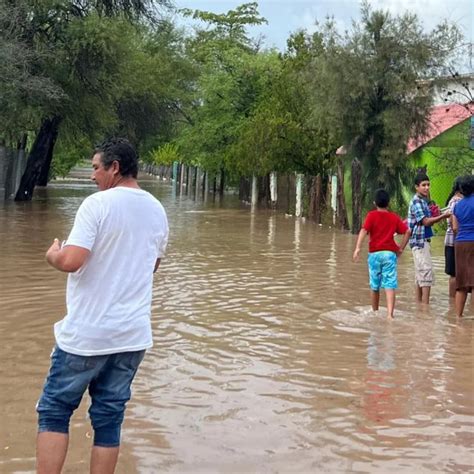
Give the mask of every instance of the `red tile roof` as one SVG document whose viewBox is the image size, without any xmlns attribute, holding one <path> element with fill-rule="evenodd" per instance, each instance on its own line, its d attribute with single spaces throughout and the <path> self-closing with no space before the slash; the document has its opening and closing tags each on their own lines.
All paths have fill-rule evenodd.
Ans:
<svg viewBox="0 0 474 474">
<path fill-rule="evenodd" d="M 460 123 L 474 114 L 474 103 L 462 105 L 458 104 L 443 105 L 432 107 L 429 119 L 429 123 L 426 135 L 423 136 L 416 139 L 410 139 L 407 145 L 407 152 L 408 154 L 421 147 L 447 130 Z"/>
<path fill-rule="evenodd" d="M 426 135 L 419 137 L 416 139 L 410 139 L 407 145 L 407 154 L 409 154 L 416 150 L 447 130 L 460 123 L 474 114 L 474 103 L 461 105 L 457 104 L 442 105 L 432 107 L 430 115 L 428 119 L 429 123 Z M 348 152 L 344 146 L 340 146 L 336 151 L 336 155 L 344 155 Z"/>
</svg>

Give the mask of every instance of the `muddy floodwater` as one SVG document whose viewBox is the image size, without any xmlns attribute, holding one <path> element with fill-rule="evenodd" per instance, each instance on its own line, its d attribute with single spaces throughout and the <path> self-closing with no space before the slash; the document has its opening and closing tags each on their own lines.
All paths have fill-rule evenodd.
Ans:
<svg viewBox="0 0 474 474">
<path fill-rule="evenodd" d="M 154 347 L 148 352 L 134 384 L 133 396 L 126 415 L 118 473 L 435 473 L 458 473 L 474 471 L 474 431 L 473 306 L 468 306 L 464 320 L 457 320 L 449 303 L 444 265 L 442 235 L 432 239 L 437 280 L 429 311 L 414 304 L 412 256 L 409 251 L 401 258 L 399 272 L 400 285 L 394 322 L 370 312 L 365 250 L 361 264 L 350 262 L 355 236 L 266 210 L 251 211 L 231 196 L 222 202 L 182 196 L 169 185 L 146 177 L 141 185 L 159 198 L 168 212 L 171 232 L 167 256 L 155 277 L 152 316 Z M 35 407 L 49 364 L 49 356 L 54 343 L 52 326 L 65 312 L 65 275 L 48 267 L 43 256 L 53 237 L 66 238 L 79 203 L 96 188 L 87 181 L 55 182 L 28 203 L 10 203 L 0 206 L 0 348 L 1 368 L 0 415 L 0 473 L 34 473 L 36 421 Z M 64 473 L 87 473 L 92 431 L 86 415 L 87 395 L 71 421 L 70 445 Z"/>
</svg>

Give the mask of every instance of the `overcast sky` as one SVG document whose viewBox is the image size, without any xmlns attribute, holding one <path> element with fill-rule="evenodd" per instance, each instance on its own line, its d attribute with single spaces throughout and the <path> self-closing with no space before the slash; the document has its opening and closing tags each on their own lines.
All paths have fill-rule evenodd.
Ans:
<svg viewBox="0 0 474 474">
<path fill-rule="evenodd" d="M 287 39 L 292 32 L 302 28 L 313 32 L 315 20 L 323 21 L 328 16 L 333 16 L 342 32 L 350 27 L 352 18 L 357 21 L 360 17 L 360 2 L 355 0 L 258 0 L 260 14 L 267 19 L 268 25 L 250 28 L 249 32 L 254 36 L 264 35 L 264 44 L 268 47 L 274 46 L 281 50 L 285 49 Z M 467 42 L 473 43 L 474 15 L 474 0 L 371 0 L 372 9 L 386 9 L 395 14 L 403 13 L 407 10 L 418 14 L 426 30 L 430 30 L 444 19 L 457 23 L 461 27 Z M 225 13 L 248 1 L 212 0 L 174 0 L 177 7 L 203 10 L 218 13 Z"/>
</svg>

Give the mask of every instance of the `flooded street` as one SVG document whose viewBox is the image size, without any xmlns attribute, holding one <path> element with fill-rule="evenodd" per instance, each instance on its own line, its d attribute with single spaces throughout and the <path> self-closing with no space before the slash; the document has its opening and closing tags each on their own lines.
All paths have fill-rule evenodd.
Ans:
<svg viewBox="0 0 474 474">
<path fill-rule="evenodd" d="M 154 346 L 147 354 L 136 379 L 123 430 L 118 473 L 314 473 L 325 472 L 386 473 L 474 472 L 474 392 L 473 307 L 467 306 L 465 320 L 457 320 L 448 300 L 442 237 L 434 237 L 433 250 L 437 281 L 429 311 L 415 306 L 412 257 L 409 249 L 399 261 L 399 290 L 394 322 L 371 313 L 365 252 L 361 264 L 351 262 L 355 236 L 265 210 L 252 212 L 230 196 L 221 203 L 209 197 L 207 203 L 174 193 L 171 186 L 147 177 L 141 184 L 161 200 L 168 214 L 171 234 L 167 255 L 155 277 L 152 316 Z M 34 473 L 36 422 L 35 406 L 49 365 L 49 355 L 54 343 L 52 325 L 65 314 L 65 276 L 47 266 L 43 255 L 54 237 L 66 238 L 81 200 L 96 189 L 93 184 L 58 182 L 41 191 L 31 203 L 8 203 L 0 208 L 0 287 L 1 385 L 0 473 Z M 87 473 L 92 432 L 86 414 L 88 400 L 86 396 L 71 422 L 71 441 L 64 473 Z"/>
</svg>

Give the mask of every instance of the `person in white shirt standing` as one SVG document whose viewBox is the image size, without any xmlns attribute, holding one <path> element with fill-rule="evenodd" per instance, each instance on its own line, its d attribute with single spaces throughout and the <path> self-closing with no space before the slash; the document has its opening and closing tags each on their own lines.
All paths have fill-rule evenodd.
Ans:
<svg viewBox="0 0 474 474">
<path fill-rule="evenodd" d="M 93 172 L 91 177 L 100 190 L 85 199 L 78 210 L 69 237 L 62 245 L 56 238 L 46 253 L 46 260 L 55 269 L 69 273 L 66 293 L 67 315 L 54 326 L 56 344 L 51 357 L 51 367 L 38 403 L 37 470 L 39 474 L 61 473 L 67 452 L 69 423 L 73 411 L 77 408 L 87 388 L 91 398 L 89 412 L 94 432 L 90 473 L 114 473 L 119 453 L 121 427 L 126 404 L 131 396 L 131 384 L 147 348 L 152 346 L 151 324 L 150 320 L 153 277 L 165 252 L 168 238 L 168 225 L 166 213 L 160 202 L 150 194 L 140 188 L 137 181 L 138 157 L 134 148 L 126 139 L 114 138 L 103 143 L 94 150 L 92 161 Z"/>
</svg>

